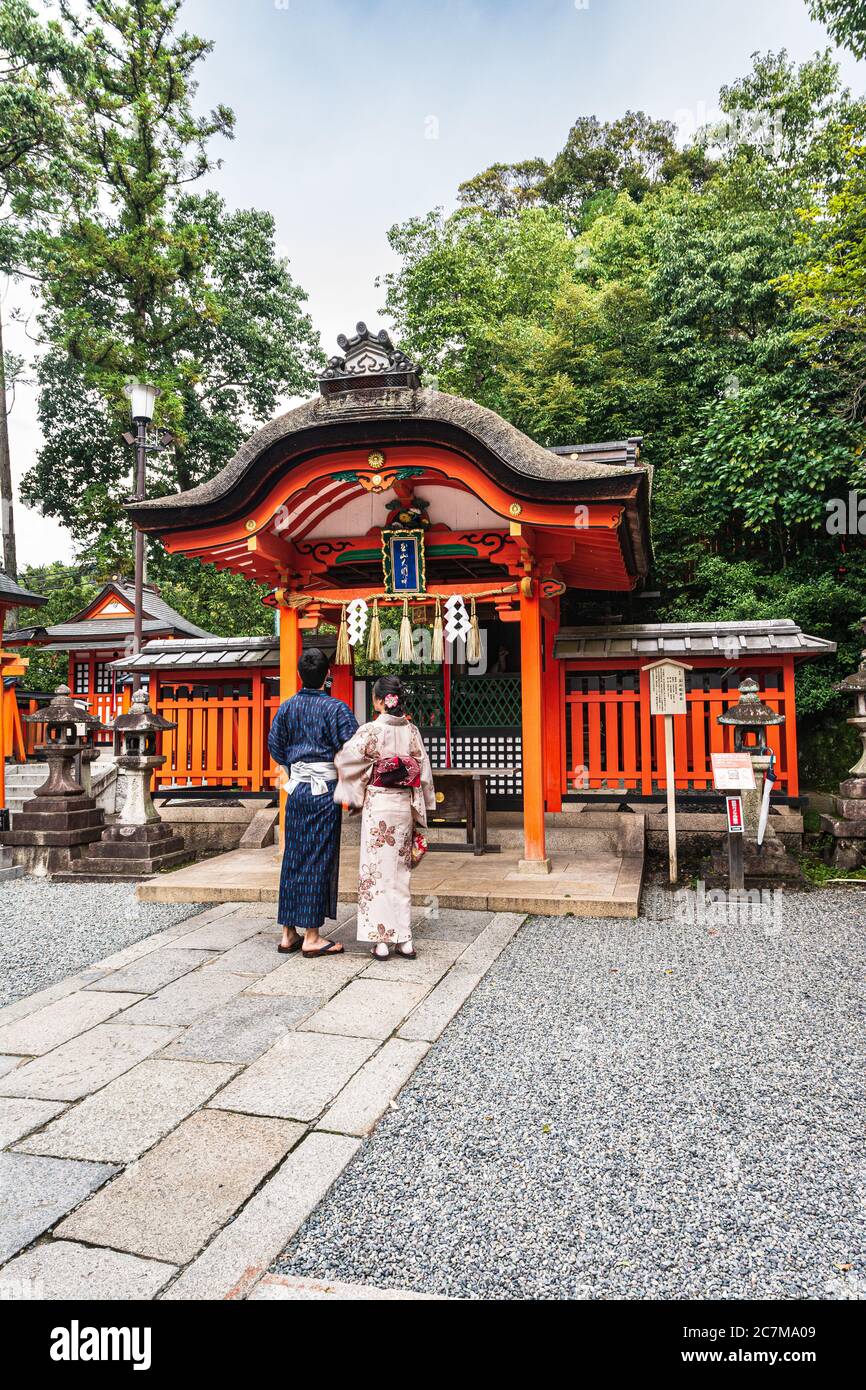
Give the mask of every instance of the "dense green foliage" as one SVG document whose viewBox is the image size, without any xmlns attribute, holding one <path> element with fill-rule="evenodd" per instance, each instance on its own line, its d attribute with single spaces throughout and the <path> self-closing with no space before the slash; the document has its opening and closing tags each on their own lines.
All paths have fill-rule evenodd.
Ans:
<svg viewBox="0 0 866 1390">
<path fill-rule="evenodd" d="M 850 49 L 859 58 L 866 57 L 866 0 L 808 0 L 810 10 L 813 17 L 826 24 L 831 35 L 837 43 Z"/>
</svg>

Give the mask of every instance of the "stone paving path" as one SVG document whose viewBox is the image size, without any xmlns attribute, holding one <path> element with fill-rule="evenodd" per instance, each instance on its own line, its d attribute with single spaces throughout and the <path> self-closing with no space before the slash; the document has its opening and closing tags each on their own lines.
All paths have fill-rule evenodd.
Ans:
<svg viewBox="0 0 866 1390">
<path fill-rule="evenodd" d="M 208 909 L 0 1011 L 0 1262 L 0 1294 L 7 1297 L 126 1299 L 284 1298 L 290 1280 L 262 1277 L 353 1156 L 430 1048 L 519 928 L 521 914 L 460 911 L 416 912 L 417 959 L 376 962 L 354 940 L 354 910 L 347 906 L 331 932 L 347 946 L 344 958 L 313 962 L 276 954 L 277 933 L 266 905 L 229 903 Z M 334 1290 L 303 1279 L 293 1293 L 300 1298 L 330 1297 Z M 338 1297 L 369 1297 L 369 1290 L 347 1290 Z"/>
</svg>

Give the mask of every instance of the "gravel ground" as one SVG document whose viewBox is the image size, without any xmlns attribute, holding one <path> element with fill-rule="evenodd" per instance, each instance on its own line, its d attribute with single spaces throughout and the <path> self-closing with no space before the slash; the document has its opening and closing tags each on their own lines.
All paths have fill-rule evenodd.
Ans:
<svg viewBox="0 0 866 1390">
<path fill-rule="evenodd" d="M 526 923 L 417 1072 L 371 1138 L 274 1267 L 283 1272 L 474 1298 L 682 1299 L 699 1298 L 841 1299 L 866 1296 L 862 1210 L 866 1184 L 862 1137 L 864 1061 L 863 984 L 866 961 L 866 894 L 838 892 L 783 895 L 769 924 L 683 922 L 673 898 L 655 889 L 638 922 L 538 918 Z"/>
<path fill-rule="evenodd" d="M 25 877 L 0 884 L 0 1004 L 6 1004 L 43 988 L 135 942 L 202 910 L 201 905 L 187 904 L 172 905 L 136 902 L 134 884 L 59 884 Z"/>
</svg>

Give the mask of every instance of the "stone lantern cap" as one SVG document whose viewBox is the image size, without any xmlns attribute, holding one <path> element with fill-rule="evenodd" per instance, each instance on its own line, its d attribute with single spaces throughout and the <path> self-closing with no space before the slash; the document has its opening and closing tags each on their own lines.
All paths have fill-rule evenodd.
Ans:
<svg viewBox="0 0 866 1390">
<path fill-rule="evenodd" d="M 72 698 L 69 686 L 61 685 L 56 688 L 53 698 L 48 705 L 33 713 L 22 716 L 24 722 L 38 724 L 63 724 L 83 726 L 88 733 L 108 727 L 96 716 L 90 714 Z"/>
<path fill-rule="evenodd" d="M 113 728 L 116 734 L 127 735 L 135 735 L 163 731 L 176 728 L 176 723 L 165 719 L 160 715 L 152 711 L 149 705 L 148 692 L 140 687 L 132 696 L 132 707 L 128 713 L 117 716 L 113 723 Z"/>
<path fill-rule="evenodd" d="M 835 692 L 846 693 L 844 692 L 855 693 L 866 692 L 866 653 L 864 657 L 856 671 L 834 686 Z"/>
<path fill-rule="evenodd" d="M 745 727 L 763 727 L 785 723 L 785 716 L 774 711 L 758 698 L 758 684 L 753 678 L 747 678 L 739 686 L 740 698 L 739 702 L 718 716 L 718 724 Z"/>
</svg>

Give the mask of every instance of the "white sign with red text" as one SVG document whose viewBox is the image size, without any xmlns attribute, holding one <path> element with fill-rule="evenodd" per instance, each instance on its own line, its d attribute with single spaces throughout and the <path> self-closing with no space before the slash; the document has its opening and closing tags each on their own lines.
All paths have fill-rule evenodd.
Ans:
<svg viewBox="0 0 866 1390">
<path fill-rule="evenodd" d="M 757 787 L 751 757 L 748 753 L 722 753 L 712 752 L 711 757 L 715 790 L 753 790 Z"/>
</svg>

